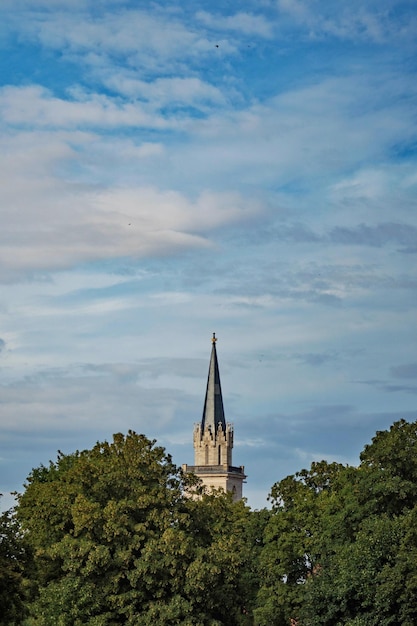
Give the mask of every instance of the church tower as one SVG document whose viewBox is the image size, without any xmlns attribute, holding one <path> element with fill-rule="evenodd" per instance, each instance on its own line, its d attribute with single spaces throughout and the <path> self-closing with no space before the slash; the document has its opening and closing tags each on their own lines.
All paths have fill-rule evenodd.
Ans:
<svg viewBox="0 0 417 626">
<path fill-rule="evenodd" d="M 193 437 L 195 460 L 195 466 L 183 466 L 184 471 L 195 473 L 209 489 L 219 488 L 233 493 L 233 498 L 236 502 L 242 498 L 242 484 L 245 478 L 244 467 L 233 467 L 232 462 L 233 436 L 233 426 L 225 421 L 224 411 L 216 347 L 216 338 L 213 332 L 211 354 L 202 422 L 195 425 Z"/>
</svg>

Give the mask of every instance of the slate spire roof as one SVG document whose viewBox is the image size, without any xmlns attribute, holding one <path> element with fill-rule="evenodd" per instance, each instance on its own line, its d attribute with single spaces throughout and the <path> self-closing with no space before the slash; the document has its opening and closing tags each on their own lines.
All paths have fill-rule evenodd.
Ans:
<svg viewBox="0 0 417 626">
<path fill-rule="evenodd" d="M 201 425 L 201 433 L 203 434 L 206 428 L 210 427 L 214 435 L 220 422 L 223 432 L 226 432 L 226 427 L 221 388 L 219 370 L 216 349 L 216 343 L 217 339 L 213 332 L 212 344 L 212 348 L 208 376 L 207 386 L 203 413 Z"/>
</svg>

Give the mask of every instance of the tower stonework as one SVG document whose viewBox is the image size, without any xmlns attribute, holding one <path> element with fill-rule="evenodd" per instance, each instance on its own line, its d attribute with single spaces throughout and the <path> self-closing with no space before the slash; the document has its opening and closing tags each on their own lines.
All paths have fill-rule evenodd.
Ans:
<svg viewBox="0 0 417 626">
<path fill-rule="evenodd" d="M 211 354 L 202 422 L 195 425 L 193 434 L 194 454 L 194 466 L 183 465 L 183 469 L 187 472 L 191 472 L 197 475 L 208 489 L 221 489 L 232 493 L 235 501 L 242 499 L 242 484 L 246 477 L 244 473 L 244 466 L 234 467 L 232 463 L 233 435 L 233 426 L 225 421 L 222 395 L 216 348 L 216 338 L 213 332 Z"/>
</svg>

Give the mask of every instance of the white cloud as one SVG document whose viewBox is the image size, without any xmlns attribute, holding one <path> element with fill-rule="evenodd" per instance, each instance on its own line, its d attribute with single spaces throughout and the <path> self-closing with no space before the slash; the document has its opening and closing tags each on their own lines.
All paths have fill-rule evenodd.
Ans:
<svg viewBox="0 0 417 626">
<path fill-rule="evenodd" d="M 162 128 L 166 127 L 170 124 L 161 117 L 146 111 L 143 105 L 139 102 L 119 102 L 103 95 L 93 94 L 82 100 L 66 100 L 54 96 L 45 88 L 36 85 L 28 87 L 5 86 L 0 91 L 0 111 L 3 122 L 11 125 L 26 126 L 67 128 L 92 127 L 121 127 L 126 126 Z"/>
<path fill-rule="evenodd" d="M 162 191 L 150 186 L 111 186 L 99 189 L 62 179 L 54 174 L 61 164 L 76 163 L 78 157 L 76 149 L 69 146 L 67 134 L 52 134 L 23 133 L 14 137 L 4 138 L 0 178 L 2 190 L 1 216 L 4 227 L 0 234 L 2 243 L 0 253 L 3 281 L 15 274 L 63 268 L 90 260 L 131 256 L 136 258 L 156 254 L 164 255 L 186 249 L 211 245 L 208 236 L 213 229 L 250 218 L 259 211 L 260 206 L 236 193 L 204 191 L 193 201 L 184 194 L 174 191 Z M 81 134 L 78 139 L 81 146 L 90 141 L 92 137 Z"/>
<path fill-rule="evenodd" d="M 203 232 L 256 215 L 261 208 L 258 204 L 242 198 L 238 193 L 215 193 L 208 191 L 202 192 L 195 202 L 187 200 L 181 193 L 174 191 L 160 191 L 150 188 L 141 188 L 109 191 L 97 195 L 95 203 L 99 210 L 98 217 L 102 225 L 109 219 L 112 224 L 115 212 L 131 219 L 132 229 L 125 228 L 129 224 L 124 223 L 122 227 L 125 231 L 137 229 L 152 233 L 159 230 L 166 231 L 180 232 L 184 230 L 194 232 Z"/>
<path fill-rule="evenodd" d="M 93 17 L 89 10 L 49 12 L 34 10 L 23 15 L 26 19 L 14 22 L 14 26 L 21 31 L 21 35 L 32 41 L 38 41 L 44 46 L 60 50 L 65 54 L 82 54 L 93 49 L 98 57 L 128 55 L 128 64 L 139 69 L 146 58 L 147 71 L 153 67 L 159 67 L 163 62 L 173 64 L 178 60 L 191 58 L 213 52 L 213 43 L 202 34 L 186 25 L 174 13 L 149 6 L 149 11 L 141 10 L 130 10 L 123 8 L 112 10 L 104 8 L 98 16 Z M 233 46 L 225 41 L 225 50 L 232 52 Z M 8 19 L 13 20 L 13 13 Z"/>
<path fill-rule="evenodd" d="M 112 72 L 103 77 L 103 83 L 119 94 L 127 96 L 129 100 L 95 93 L 87 93 L 78 87 L 69 88 L 67 98 L 58 97 L 39 85 L 18 87 L 14 86 L 7 86 L 0 88 L 0 113 L 3 125 L 22 127 L 73 129 L 91 128 L 96 129 L 133 127 L 136 134 L 139 129 L 172 130 L 182 130 L 187 115 L 183 113 L 161 113 L 160 108 L 195 107 L 201 110 L 209 111 L 212 106 L 226 105 L 226 100 L 220 90 L 197 78 L 163 78 L 150 82 L 139 81 L 130 73 L 122 72 L 116 73 Z"/>
<path fill-rule="evenodd" d="M 225 103 L 225 98 L 219 89 L 207 83 L 196 77 L 187 77 L 159 78 L 155 81 L 147 82 L 138 79 L 134 72 L 112 72 L 107 76 L 103 76 L 103 81 L 106 85 L 119 93 L 130 97 L 143 98 L 150 102 L 153 107 L 175 106 L 179 104 L 191 106 L 207 103 L 220 105 Z"/>
<path fill-rule="evenodd" d="M 394 3 L 390 0 L 369 0 L 365 3 L 360 0 L 353 0 L 348 3 L 340 2 L 336 3 L 331 0 L 277 0 L 276 4 L 281 15 L 288 16 L 293 20 L 292 26 L 300 26 L 305 28 L 306 34 L 309 38 L 323 38 L 328 36 L 344 40 L 353 40 L 383 43 L 392 40 L 407 39 L 411 42 L 417 33 L 417 21 L 415 15 L 405 12 L 403 16 L 400 11 L 393 20 Z"/>
<path fill-rule="evenodd" d="M 208 170 L 211 177 L 233 180 L 237 186 L 243 181 L 258 187 L 266 184 L 277 187 L 300 182 L 304 186 L 314 187 L 329 184 L 354 168 L 363 167 L 374 158 L 380 163 L 389 160 L 393 146 L 414 141 L 417 133 L 414 117 L 414 109 L 408 98 L 402 98 L 398 95 L 414 89 L 408 81 L 389 74 L 376 77 L 355 74 L 325 79 L 284 92 L 261 103 L 255 103 L 244 109 L 216 112 L 201 120 L 190 119 L 184 124 L 192 140 L 180 147 L 181 163 L 189 162 L 193 179 L 199 179 Z"/>
<path fill-rule="evenodd" d="M 185 442 L 178 460 L 192 454 L 192 424 L 201 414 L 212 331 L 217 333 L 227 419 L 235 420 L 237 441 L 246 442 L 244 456 L 237 447 L 235 461 L 247 464 L 252 493 L 299 467 L 302 451 L 326 451 L 334 458 L 347 458 L 364 445 L 364 423 L 368 435 L 398 415 L 414 416 L 407 379 L 386 382 L 389 371 L 410 375 L 415 359 L 411 338 L 415 327 L 415 275 L 410 243 L 415 234 L 415 62 L 416 19 L 410 3 L 382 0 L 339 2 L 328 0 L 267 0 L 237 8 L 216 1 L 203 11 L 195 3 L 141 4 L 142 10 L 128 10 L 136 3 L 112 0 L 2 0 L 0 26 L 5 64 L 0 101 L 0 265 L 4 282 L 0 295 L 2 412 L 3 484 L 15 484 L 22 471 L 49 459 L 64 442 L 69 452 L 131 427 L 171 442 Z M 350 402 L 359 408 L 344 412 Z"/>
<path fill-rule="evenodd" d="M 211 245 L 207 235 L 214 229 L 241 222 L 259 213 L 261 203 L 237 193 L 200 191 L 223 180 L 223 188 L 238 188 L 242 181 L 258 188 L 266 181 L 276 186 L 296 179 L 311 180 L 312 185 L 323 185 L 323 171 L 328 183 L 330 202 L 337 200 L 341 225 L 341 207 L 345 204 L 347 224 L 352 225 L 352 203 L 377 202 L 386 198 L 402 179 L 412 183 L 410 169 L 394 174 L 385 168 L 363 169 L 342 180 L 339 175 L 354 168 L 360 153 L 362 162 L 389 153 L 393 142 L 411 141 L 415 133 L 411 108 L 404 99 L 390 103 L 390 90 L 405 91 L 406 83 L 391 76 L 375 81 L 375 92 L 370 96 L 365 79 L 350 76 L 326 81 L 282 94 L 242 111 L 216 113 L 205 120 L 183 119 L 181 128 L 189 139 L 184 144 L 178 136 L 166 141 L 141 141 L 135 132 L 128 138 L 100 136 L 97 125 L 114 125 L 115 129 L 141 121 L 162 130 L 169 124 L 162 116 L 146 113 L 144 120 L 141 108 L 102 96 L 87 96 L 77 93 L 78 100 L 65 101 L 38 87 L 3 88 L 0 99 L 4 120 L 18 124 L 38 123 L 41 128 L 58 125 L 64 130 L 3 133 L 1 163 L 2 201 L 1 212 L 9 227 L 3 233 L 3 278 L 13 270 L 19 272 L 69 266 L 75 262 L 123 256 L 140 257 Z M 153 98 L 162 102 L 164 89 L 171 90 L 167 102 L 181 92 L 182 81 L 162 79 L 153 83 Z M 205 91 L 204 83 L 187 81 L 190 99 Z M 405 202 L 411 191 L 404 182 L 402 188 Z M 85 131 L 70 132 L 71 126 L 78 127 L 85 123 Z M 335 226 L 330 212 L 328 227 Z"/>
<path fill-rule="evenodd" d="M 303 21 L 310 21 L 310 11 L 308 6 L 304 0 L 277 0 L 277 5 L 280 11 L 287 13 L 291 15 L 298 20 Z"/>
<path fill-rule="evenodd" d="M 246 35 L 255 35 L 267 38 L 271 38 L 273 34 L 273 29 L 272 25 L 264 16 L 241 12 L 228 16 L 216 14 L 212 14 L 205 11 L 200 11 L 196 13 L 196 18 L 205 25 L 220 31 L 225 30 L 234 31 Z"/>
</svg>

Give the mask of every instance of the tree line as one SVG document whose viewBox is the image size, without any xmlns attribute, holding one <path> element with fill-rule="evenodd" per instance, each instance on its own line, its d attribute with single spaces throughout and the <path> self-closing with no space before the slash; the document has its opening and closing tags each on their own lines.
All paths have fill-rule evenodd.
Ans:
<svg viewBox="0 0 417 626">
<path fill-rule="evenodd" d="M 399 420 L 387 431 L 380 431 L 363 450 L 358 467 L 320 461 L 274 484 L 270 493 L 271 508 L 253 512 L 243 501 L 233 503 L 229 493 L 205 493 L 198 480 L 175 466 L 169 454 L 155 442 L 133 432 L 113 435 L 113 442 L 98 443 L 91 449 L 66 455 L 59 452 L 56 461 L 32 470 L 14 508 L 0 517 L 0 626 L 223 626 L 415 626 L 417 622 L 417 424 Z"/>
</svg>

